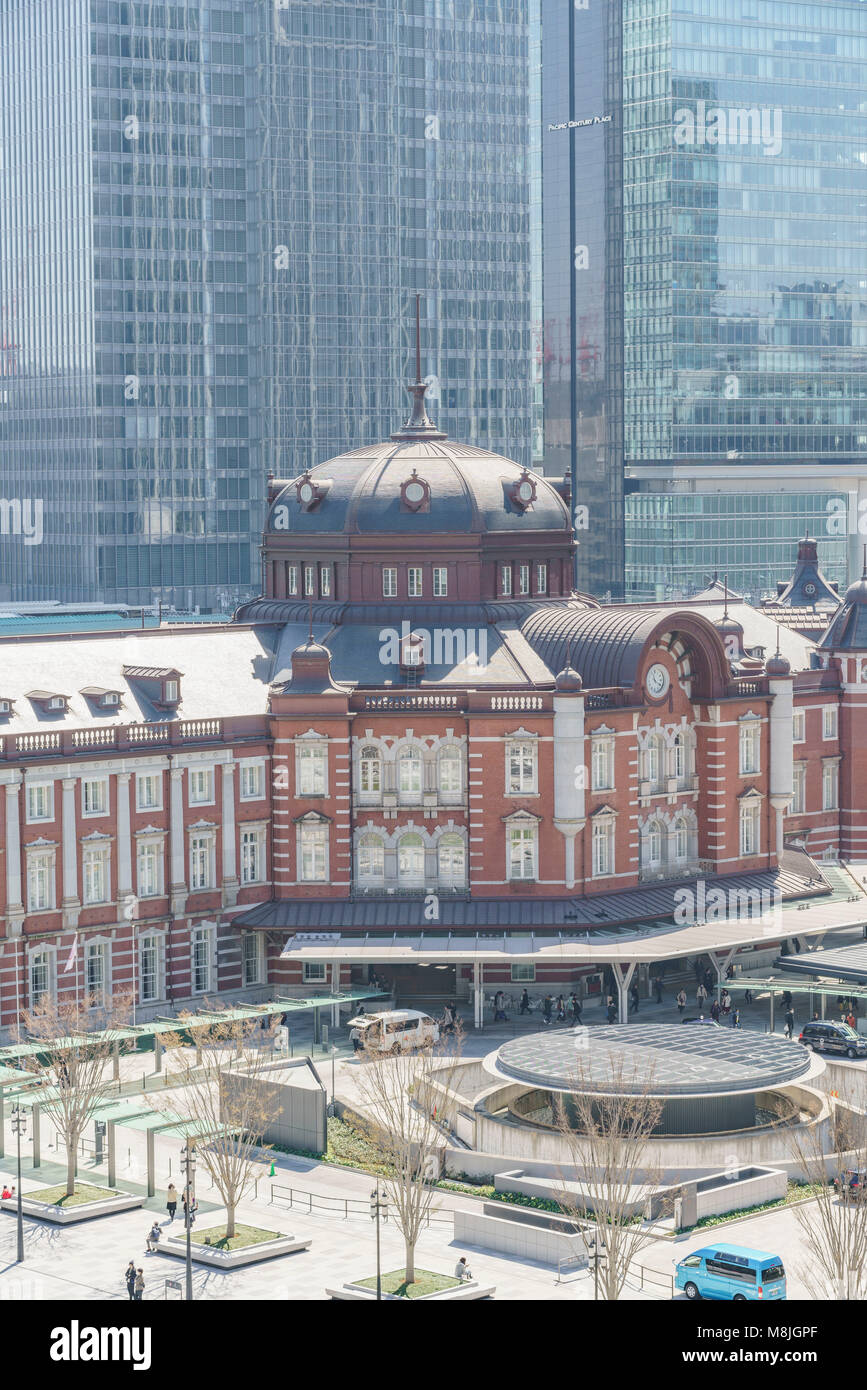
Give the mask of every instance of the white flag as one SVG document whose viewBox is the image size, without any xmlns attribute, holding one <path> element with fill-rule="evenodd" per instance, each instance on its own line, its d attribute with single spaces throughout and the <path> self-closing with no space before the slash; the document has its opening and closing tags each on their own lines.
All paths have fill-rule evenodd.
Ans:
<svg viewBox="0 0 867 1390">
<path fill-rule="evenodd" d="M 76 930 L 72 946 L 65 966 L 62 973 L 67 973 L 71 971 L 75 963 L 77 957 L 78 943 L 78 931 Z"/>
</svg>

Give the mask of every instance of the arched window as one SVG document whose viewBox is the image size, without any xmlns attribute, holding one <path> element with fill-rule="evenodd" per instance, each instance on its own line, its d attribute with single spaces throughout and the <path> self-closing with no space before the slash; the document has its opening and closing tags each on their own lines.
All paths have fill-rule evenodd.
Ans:
<svg viewBox="0 0 867 1390">
<path fill-rule="evenodd" d="M 382 765 L 379 750 L 374 746 L 365 746 L 361 748 L 360 761 L 360 795 L 375 797 L 381 795 L 382 785 Z"/>
<path fill-rule="evenodd" d="M 438 843 L 438 877 L 441 883 L 456 884 L 464 884 L 466 877 L 466 853 L 463 838 L 457 833 L 443 834 Z"/>
<path fill-rule="evenodd" d="M 682 785 L 687 775 L 686 739 L 681 733 L 675 736 L 673 747 L 673 775 L 677 780 Z"/>
<path fill-rule="evenodd" d="M 648 825 L 646 833 L 646 857 L 648 865 L 658 865 L 662 858 L 663 826 L 659 821 L 655 820 Z"/>
<path fill-rule="evenodd" d="M 398 845 L 398 878 L 401 883 L 408 884 L 424 884 L 424 845 L 420 835 L 413 833 L 408 833 L 401 838 Z"/>
<path fill-rule="evenodd" d="M 657 735 L 652 735 L 648 738 L 644 754 L 644 779 L 654 786 L 659 785 L 661 773 L 661 738 Z"/>
<path fill-rule="evenodd" d="M 383 842 L 377 835 L 366 835 L 359 841 L 357 857 L 357 867 L 358 879 L 363 882 L 374 881 L 382 881 L 384 877 L 384 847 Z"/>
<path fill-rule="evenodd" d="M 677 818 L 675 823 L 674 850 L 675 858 L 679 861 L 683 861 L 688 858 L 689 846 L 689 830 L 687 822 L 683 816 Z"/>
<path fill-rule="evenodd" d="M 421 751 L 417 747 L 410 745 L 401 750 L 399 756 L 399 792 L 404 795 L 420 795 L 422 791 L 423 777 L 423 763 Z"/>
<path fill-rule="evenodd" d="M 453 745 L 448 745 L 440 751 L 438 766 L 440 792 L 447 794 L 459 794 L 462 790 L 462 763 L 460 749 Z"/>
</svg>

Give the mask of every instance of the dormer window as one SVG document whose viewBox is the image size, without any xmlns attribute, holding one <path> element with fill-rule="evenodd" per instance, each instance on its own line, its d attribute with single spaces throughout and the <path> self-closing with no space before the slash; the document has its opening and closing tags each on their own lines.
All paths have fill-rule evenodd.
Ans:
<svg viewBox="0 0 867 1390">
<path fill-rule="evenodd" d="M 26 697 L 42 708 L 44 712 L 54 714 L 67 712 L 69 701 L 69 696 L 53 692 L 36 690 L 31 692 Z"/>
<path fill-rule="evenodd" d="M 308 469 L 296 484 L 296 495 L 299 506 L 306 511 L 314 510 L 319 504 L 325 495 L 327 488 L 312 478 Z"/>
<path fill-rule="evenodd" d="M 430 487 L 427 481 L 419 477 L 415 469 L 413 469 L 411 476 L 401 484 L 401 506 L 402 510 L 413 512 L 428 512 L 430 505 Z"/>
<path fill-rule="evenodd" d="M 410 633 L 401 640 L 400 655 L 400 665 L 403 670 L 409 670 L 417 673 L 424 669 L 425 661 L 424 638 L 418 634 Z"/>
<path fill-rule="evenodd" d="M 13 705 L 13 700 L 6 698 L 0 698 L 0 717 L 8 716 L 12 713 Z"/>
<path fill-rule="evenodd" d="M 173 668 L 162 668 L 135 666 L 125 666 L 122 671 L 125 678 L 136 685 L 144 696 L 155 706 L 161 708 L 174 708 L 181 703 L 180 679 L 183 673 Z"/>
<path fill-rule="evenodd" d="M 121 703 L 121 695 L 119 691 L 98 687 L 82 688 L 81 693 L 99 709 L 113 709 L 119 707 Z"/>
<path fill-rule="evenodd" d="M 536 486 L 535 479 L 525 469 L 517 481 L 510 489 L 510 497 L 513 504 L 522 512 L 527 510 L 532 505 L 536 498 Z"/>
</svg>

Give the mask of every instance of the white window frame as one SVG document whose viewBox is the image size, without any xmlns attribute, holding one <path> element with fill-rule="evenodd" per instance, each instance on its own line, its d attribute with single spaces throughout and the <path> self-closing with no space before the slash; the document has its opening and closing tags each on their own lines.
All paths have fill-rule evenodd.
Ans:
<svg viewBox="0 0 867 1390">
<path fill-rule="evenodd" d="M 537 595 L 547 595 L 548 591 L 549 575 L 547 562 L 538 562 L 536 566 L 536 591 Z"/>
<path fill-rule="evenodd" d="M 360 747 L 358 762 L 358 787 L 359 799 L 370 804 L 378 801 L 382 798 L 383 784 L 383 761 L 380 749 L 375 745 L 367 743 Z M 374 781 L 378 784 L 375 786 L 369 785 Z"/>
<path fill-rule="evenodd" d="M 423 597 L 423 567 L 419 566 L 409 566 L 407 570 L 407 592 L 409 598 L 419 598 Z"/>
<path fill-rule="evenodd" d="M 240 882 L 242 886 L 265 883 L 266 879 L 266 834 L 265 827 L 257 825 L 253 826 L 242 823 L 239 828 L 240 856 Z"/>
<path fill-rule="evenodd" d="M 188 858 L 189 866 L 189 892 L 200 892 L 213 891 L 216 886 L 216 833 L 214 829 L 199 829 L 189 830 Z M 205 882 L 197 881 L 202 878 L 201 870 L 203 866 L 205 871 Z"/>
<path fill-rule="evenodd" d="M 739 776 L 752 776 L 761 774 L 761 722 L 757 719 L 748 719 L 741 722 L 739 726 Z"/>
<path fill-rule="evenodd" d="M 138 897 L 144 899 L 159 897 L 164 894 L 164 835 L 138 836 L 136 843 L 136 889 Z M 155 872 L 154 877 L 155 889 L 147 892 L 148 887 L 142 865 L 147 860 L 152 861 Z"/>
<path fill-rule="evenodd" d="M 54 787 L 52 781 L 27 781 L 26 786 L 26 824 L 32 824 L 53 822 L 55 818 L 54 803 Z"/>
<path fill-rule="evenodd" d="M 110 845 L 106 843 L 85 844 L 82 851 L 82 905 L 87 906 L 94 906 L 108 903 L 111 899 L 111 866 Z"/>
<path fill-rule="evenodd" d="M 460 748 L 453 744 L 447 744 L 440 749 L 437 761 L 437 782 L 440 794 L 444 797 L 460 796 L 463 791 L 463 760 Z M 455 770 L 454 777 L 455 785 L 447 786 L 442 772 L 448 766 Z"/>
<path fill-rule="evenodd" d="M 523 881 L 527 882 L 538 881 L 538 822 L 522 820 L 518 822 L 506 823 L 506 876 L 508 881 L 513 882 Z"/>
<path fill-rule="evenodd" d="M 441 566 L 434 566 L 432 574 L 433 596 L 439 598 L 448 597 L 448 571 L 447 567 Z"/>
<path fill-rule="evenodd" d="M 263 984 L 265 980 L 265 954 L 264 949 L 265 941 L 263 933 L 255 931 L 243 932 L 242 939 L 242 987 L 251 987 Z"/>
<path fill-rule="evenodd" d="M 739 857 L 754 857 L 761 853 L 760 816 L 761 804 L 751 799 L 741 803 L 739 818 Z"/>
<path fill-rule="evenodd" d="M 287 595 L 298 595 L 298 564 L 288 564 L 286 570 L 286 579 Z"/>
<path fill-rule="evenodd" d="M 320 597 L 330 597 L 332 593 L 332 572 L 330 564 L 325 564 L 320 567 Z"/>
<path fill-rule="evenodd" d="M 141 1005 L 155 1004 L 165 998 L 165 938 L 162 932 L 146 931 L 137 940 L 137 977 L 138 1000 Z M 154 991 L 153 995 L 146 995 L 144 987 L 146 976 L 144 965 L 145 952 L 152 948 L 155 952 Z"/>
<path fill-rule="evenodd" d="M 425 879 L 425 845 L 423 836 L 417 831 L 408 831 L 400 836 L 396 846 L 397 874 L 398 884 L 407 887 L 419 887 L 424 885 Z M 420 872 L 413 871 L 411 874 L 401 867 L 402 857 L 411 851 L 414 859 L 420 854 Z"/>
<path fill-rule="evenodd" d="M 190 991 L 192 995 L 205 995 L 213 991 L 215 971 L 215 926 L 199 924 L 190 932 Z M 198 977 L 203 983 L 197 985 L 197 970 L 201 971 L 203 966 L 204 973 Z"/>
<path fill-rule="evenodd" d="M 512 585 L 513 577 L 511 564 L 500 564 L 500 577 L 499 592 L 501 596 L 508 597 L 512 595 Z"/>
<path fill-rule="evenodd" d="M 799 744 L 806 741 L 805 726 L 805 711 L 803 709 L 793 711 L 793 743 Z"/>
<path fill-rule="evenodd" d="M 531 568 L 529 563 L 520 563 L 518 566 L 518 586 L 517 591 L 519 596 L 525 596 L 530 594 L 531 582 Z"/>
<path fill-rule="evenodd" d="M 793 791 L 792 800 L 789 810 L 789 815 L 800 815 L 806 812 L 806 775 L 807 767 L 806 762 L 796 760 L 793 764 Z"/>
<path fill-rule="evenodd" d="M 822 735 L 823 741 L 838 739 L 838 707 L 835 705 L 824 705 L 822 709 Z"/>
<path fill-rule="evenodd" d="M 458 887 L 465 886 L 467 879 L 467 848 L 465 838 L 458 832 L 451 831 L 443 834 L 437 842 L 437 874 L 439 883 L 445 886 Z M 451 866 L 444 870 L 443 859 L 443 851 L 446 851 L 446 858 L 453 859 L 457 856 L 459 860 L 459 871 L 455 871 Z"/>
<path fill-rule="evenodd" d="M 328 793 L 328 742 L 324 740 L 310 741 L 296 743 L 296 797 L 325 797 Z"/>
<path fill-rule="evenodd" d="M 515 738 L 507 741 L 506 748 L 506 795 L 511 796 L 524 796 L 538 794 L 538 745 L 536 740 Z M 528 760 L 530 764 L 529 774 L 525 765 Z"/>
<path fill-rule="evenodd" d="M 302 979 L 304 983 L 327 983 L 328 978 L 327 971 L 327 963 L 318 961 L 312 962 L 306 961 L 302 963 Z"/>
<path fill-rule="evenodd" d="M 190 806 L 213 805 L 215 798 L 215 771 L 212 765 L 207 766 L 191 765 L 188 769 L 188 802 Z"/>
<path fill-rule="evenodd" d="M 84 942 L 83 961 L 83 980 L 85 996 L 90 1006 L 95 1008 L 103 1005 L 111 992 L 111 957 L 110 942 L 102 938 L 95 938 Z M 100 961 L 99 982 L 95 988 L 89 982 L 91 962 Z"/>
<path fill-rule="evenodd" d="M 510 974 L 511 982 L 521 984 L 535 983 L 536 977 L 536 967 L 534 962 L 513 962 L 511 964 Z"/>
<path fill-rule="evenodd" d="M 34 913 L 54 910 L 56 906 L 56 851 L 55 847 L 35 846 L 27 846 L 26 851 L 26 900 L 28 913 Z"/>
<path fill-rule="evenodd" d="M 29 952 L 28 959 L 28 1002 L 31 1007 L 35 1007 L 41 998 L 55 999 L 57 987 L 57 962 L 56 949 L 51 946 L 40 945 Z M 45 988 L 37 992 L 34 986 L 34 973 L 38 965 L 45 969 Z"/>
<path fill-rule="evenodd" d="M 160 771 L 136 772 L 136 808 L 138 812 L 162 811 L 163 807 L 163 777 Z M 152 784 L 155 790 L 157 800 L 153 802 L 144 799 L 144 793 Z"/>
<path fill-rule="evenodd" d="M 690 840 L 690 825 L 684 816 L 679 816 L 675 818 L 672 841 L 672 849 L 674 861 L 679 864 L 683 864 L 689 860 Z M 680 843 L 681 835 L 683 839 L 683 848 L 681 853 Z"/>
<path fill-rule="evenodd" d="M 417 802 L 421 798 L 424 788 L 424 758 L 421 749 L 412 744 L 404 746 L 398 750 L 397 765 L 397 776 L 398 794 L 401 800 Z M 404 771 L 412 768 L 413 776 L 405 780 L 412 785 L 405 785 Z"/>
<path fill-rule="evenodd" d="M 615 744 L 613 735 L 606 733 L 592 733 L 590 737 L 591 747 L 591 791 L 614 790 L 614 758 Z"/>
<path fill-rule="evenodd" d="M 839 769 L 836 761 L 823 762 L 822 771 L 822 811 L 834 811 L 839 809 Z"/>
<path fill-rule="evenodd" d="M 82 818 L 98 818 L 108 815 L 110 803 L 108 777 L 103 775 L 94 777 L 82 777 L 81 782 L 81 796 Z M 89 789 L 98 789 L 97 804 L 94 809 Z M 90 800 L 92 805 L 87 806 Z"/>
<path fill-rule="evenodd" d="M 303 573 L 304 597 L 317 597 L 316 582 L 316 566 L 312 564 L 303 564 Z"/>
<path fill-rule="evenodd" d="M 613 816 L 594 818 L 591 839 L 592 850 L 591 857 L 591 878 L 611 877 L 615 872 L 615 824 Z"/>
<path fill-rule="evenodd" d="M 369 884 L 380 883 L 384 882 L 385 862 L 385 846 L 382 837 L 372 832 L 367 832 L 359 837 L 356 853 L 356 873 L 359 884 Z M 374 853 L 380 867 L 371 870 L 368 856 Z"/>
<path fill-rule="evenodd" d="M 306 883 L 329 883 L 330 836 L 328 823 L 323 822 L 308 822 L 297 825 L 297 857 L 298 881 Z"/>
<path fill-rule="evenodd" d="M 389 566 L 384 566 L 382 570 L 382 595 L 386 598 L 392 598 L 397 597 L 398 581 L 398 572 L 397 567 Z"/>
<path fill-rule="evenodd" d="M 263 760 L 249 762 L 243 761 L 239 763 L 239 800 L 243 802 L 256 801 L 263 799 L 264 795 L 265 775 L 265 765 Z"/>
</svg>

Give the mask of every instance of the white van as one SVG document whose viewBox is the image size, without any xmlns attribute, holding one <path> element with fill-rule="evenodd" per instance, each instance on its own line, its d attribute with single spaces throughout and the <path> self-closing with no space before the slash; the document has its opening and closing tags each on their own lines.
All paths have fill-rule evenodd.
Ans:
<svg viewBox="0 0 867 1390">
<path fill-rule="evenodd" d="M 439 1038 L 438 1024 L 429 1016 L 417 1010 L 405 1009 L 359 1015 L 349 1020 L 350 1036 L 357 1049 L 373 1053 L 387 1053 L 414 1049 L 435 1044 Z"/>
</svg>

